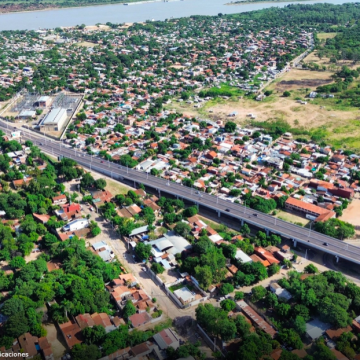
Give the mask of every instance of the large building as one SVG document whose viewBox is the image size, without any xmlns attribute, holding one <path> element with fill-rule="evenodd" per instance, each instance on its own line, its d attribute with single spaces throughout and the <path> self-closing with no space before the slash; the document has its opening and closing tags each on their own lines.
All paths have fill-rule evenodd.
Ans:
<svg viewBox="0 0 360 360">
<path fill-rule="evenodd" d="M 48 113 L 44 119 L 41 124 L 41 130 L 44 131 L 60 131 L 63 127 L 65 124 L 67 117 L 67 110 L 63 108 L 54 108 Z"/>
<path fill-rule="evenodd" d="M 287 210 L 300 212 L 307 215 L 310 215 L 316 218 L 315 222 L 316 221 L 325 221 L 336 216 L 336 214 L 334 211 L 323 208 L 319 206 L 302 201 L 291 197 L 290 197 L 286 200 L 285 205 L 285 207 Z"/>
<path fill-rule="evenodd" d="M 42 96 L 36 101 L 38 102 L 38 106 L 41 107 L 45 108 L 46 107 L 50 106 L 50 105 L 52 101 L 52 100 L 50 96 Z"/>
</svg>

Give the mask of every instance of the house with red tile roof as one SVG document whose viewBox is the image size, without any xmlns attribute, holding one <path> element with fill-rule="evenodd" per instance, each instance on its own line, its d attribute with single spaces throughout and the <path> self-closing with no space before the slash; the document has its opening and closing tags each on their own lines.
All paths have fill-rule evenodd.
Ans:
<svg viewBox="0 0 360 360">
<path fill-rule="evenodd" d="M 75 345 L 77 344 L 81 344 L 84 340 L 82 336 L 81 329 L 77 322 L 75 321 L 69 321 L 67 322 L 59 325 L 60 330 L 63 336 L 67 346 L 69 350 L 70 349 Z"/>
<path fill-rule="evenodd" d="M 320 220 L 316 219 L 315 221 L 324 221 L 331 218 L 335 218 L 336 216 L 336 212 L 321 207 L 316 205 L 312 204 L 296 199 L 292 197 L 290 197 L 286 200 L 285 204 L 285 208 L 292 211 L 302 212 L 302 213 L 311 215 L 316 217 L 316 218 L 320 217 Z"/>
<path fill-rule="evenodd" d="M 255 247 L 254 251 L 256 255 L 260 258 L 264 260 L 267 260 L 270 264 L 270 265 L 274 263 L 279 265 L 280 261 L 275 258 L 270 252 L 261 247 Z"/>
<path fill-rule="evenodd" d="M 130 323 L 133 328 L 136 328 L 142 325 L 144 325 L 151 321 L 152 319 L 152 317 L 146 312 L 141 312 L 143 313 L 138 313 L 131 316 L 128 319 Z"/>
</svg>

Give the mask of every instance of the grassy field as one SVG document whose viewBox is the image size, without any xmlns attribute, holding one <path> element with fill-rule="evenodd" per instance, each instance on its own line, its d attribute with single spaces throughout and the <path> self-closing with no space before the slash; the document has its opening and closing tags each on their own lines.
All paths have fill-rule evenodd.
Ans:
<svg viewBox="0 0 360 360">
<path fill-rule="evenodd" d="M 128 191 L 132 189 L 132 188 L 118 182 L 108 179 L 106 179 L 107 184 L 106 189 L 112 193 L 113 195 L 122 194 L 127 194 Z"/>
<path fill-rule="evenodd" d="M 333 82 L 331 77 L 337 68 L 343 66 L 342 61 L 335 69 L 324 71 L 316 71 L 293 69 L 271 83 L 266 90 L 271 90 L 272 94 L 263 101 L 259 102 L 246 97 L 233 96 L 227 100 L 218 97 L 209 101 L 200 108 L 194 108 L 193 104 L 179 103 L 173 103 L 166 107 L 170 109 L 175 109 L 183 114 L 202 119 L 208 118 L 214 120 L 234 121 L 242 125 L 248 125 L 250 121 L 249 113 L 255 115 L 257 121 L 268 121 L 279 120 L 287 122 L 293 128 L 297 128 L 308 133 L 308 139 L 312 136 L 338 148 L 350 148 L 360 153 L 360 109 L 352 107 L 346 99 L 340 99 L 336 93 L 334 98 L 321 98 L 311 99 L 307 97 L 310 91 L 314 91 L 319 86 Z M 226 85 L 219 89 L 215 87 L 214 91 L 237 91 Z M 307 56 L 327 64 L 327 59 L 319 59 L 314 53 Z M 290 91 L 290 97 L 283 97 L 284 91 Z M 229 113 L 237 112 L 236 117 L 229 117 Z M 351 86 L 358 86 L 360 81 L 354 81 Z M 297 100 L 305 100 L 307 104 L 300 104 Z M 325 34 L 329 37 L 335 33 Z"/>
<path fill-rule="evenodd" d="M 337 33 L 336 32 L 332 32 L 330 33 L 319 33 L 317 34 L 317 38 L 320 40 L 325 40 L 330 38 L 331 39 L 335 37 Z"/>
<path fill-rule="evenodd" d="M 277 214 L 275 217 L 286 221 L 291 223 L 295 223 L 300 224 L 300 223 L 304 226 L 306 226 L 309 222 L 309 220 L 305 218 L 283 211 L 279 210 L 278 212 L 277 210 Z"/>
</svg>

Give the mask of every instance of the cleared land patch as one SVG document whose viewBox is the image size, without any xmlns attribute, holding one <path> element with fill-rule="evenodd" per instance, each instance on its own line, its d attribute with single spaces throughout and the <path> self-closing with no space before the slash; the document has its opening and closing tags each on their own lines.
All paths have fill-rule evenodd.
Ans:
<svg viewBox="0 0 360 360">
<path fill-rule="evenodd" d="M 91 42 L 88 42 L 84 41 L 84 42 L 77 43 L 76 45 L 80 47 L 80 46 L 82 47 L 86 47 L 91 48 L 95 46 L 96 46 L 96 44 Z"/>
<path fill-rule="evenodd" d="M 318 33 L 317 36 L 319 40 L 325 40 L 330 38 L 330 39 L 335 37 L 337 34 L 336 32 L 333 32 L 329 33 Z"/>
<path fill-rule="evenodd" d="M 334 80 L 331 78 L 332 72 L 319 71 L 315 71 L 295 69 L 292 69 L 277 81 L 269 85 L 268 89 L 278 91 L 282 91 L 298 89 L 300 88 L 314 90 L 319 86 L 331 83 Z"/>
</svg>

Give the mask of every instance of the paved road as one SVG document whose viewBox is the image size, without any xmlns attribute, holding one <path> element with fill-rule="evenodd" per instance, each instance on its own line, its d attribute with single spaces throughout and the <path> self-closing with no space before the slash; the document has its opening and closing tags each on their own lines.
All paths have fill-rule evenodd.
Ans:
<svg viewBox="0 0 360 360">
<path fill-rule="evenodd" d="M 243 220 L 247 223 L 280 235 L 314 248 L 350 261 L 360 265 L 360 248 L 342 242 L 336 239 L 275 218 L 271 216 L 231 202 L 219 198 L 215 196 L 200 192 L 173 182 L 170 182 L 164 179 L 155 177 L 140 171 L 130 169 L 75 150 L 64 145 L 58 141 L 47 139 L 42 136 L 22 128 L 22 140 L 30 140 L 45 152 L 57 156 L 64 156 L 76 160 L 79 164 L 107 175 L 115 179 L 120 181 L 125 179 L 146 185 L 155 189 L 160 193 L 164 192 L 195 203 L 218 212 L 218 216 L 225 215 L 230 216 L 235 219 L 239 220 L 239 228 Z M 13 128 L 4 122 L 0 121 L 0 128 L 5 132 L 9 134 Z"/>
</svg>

